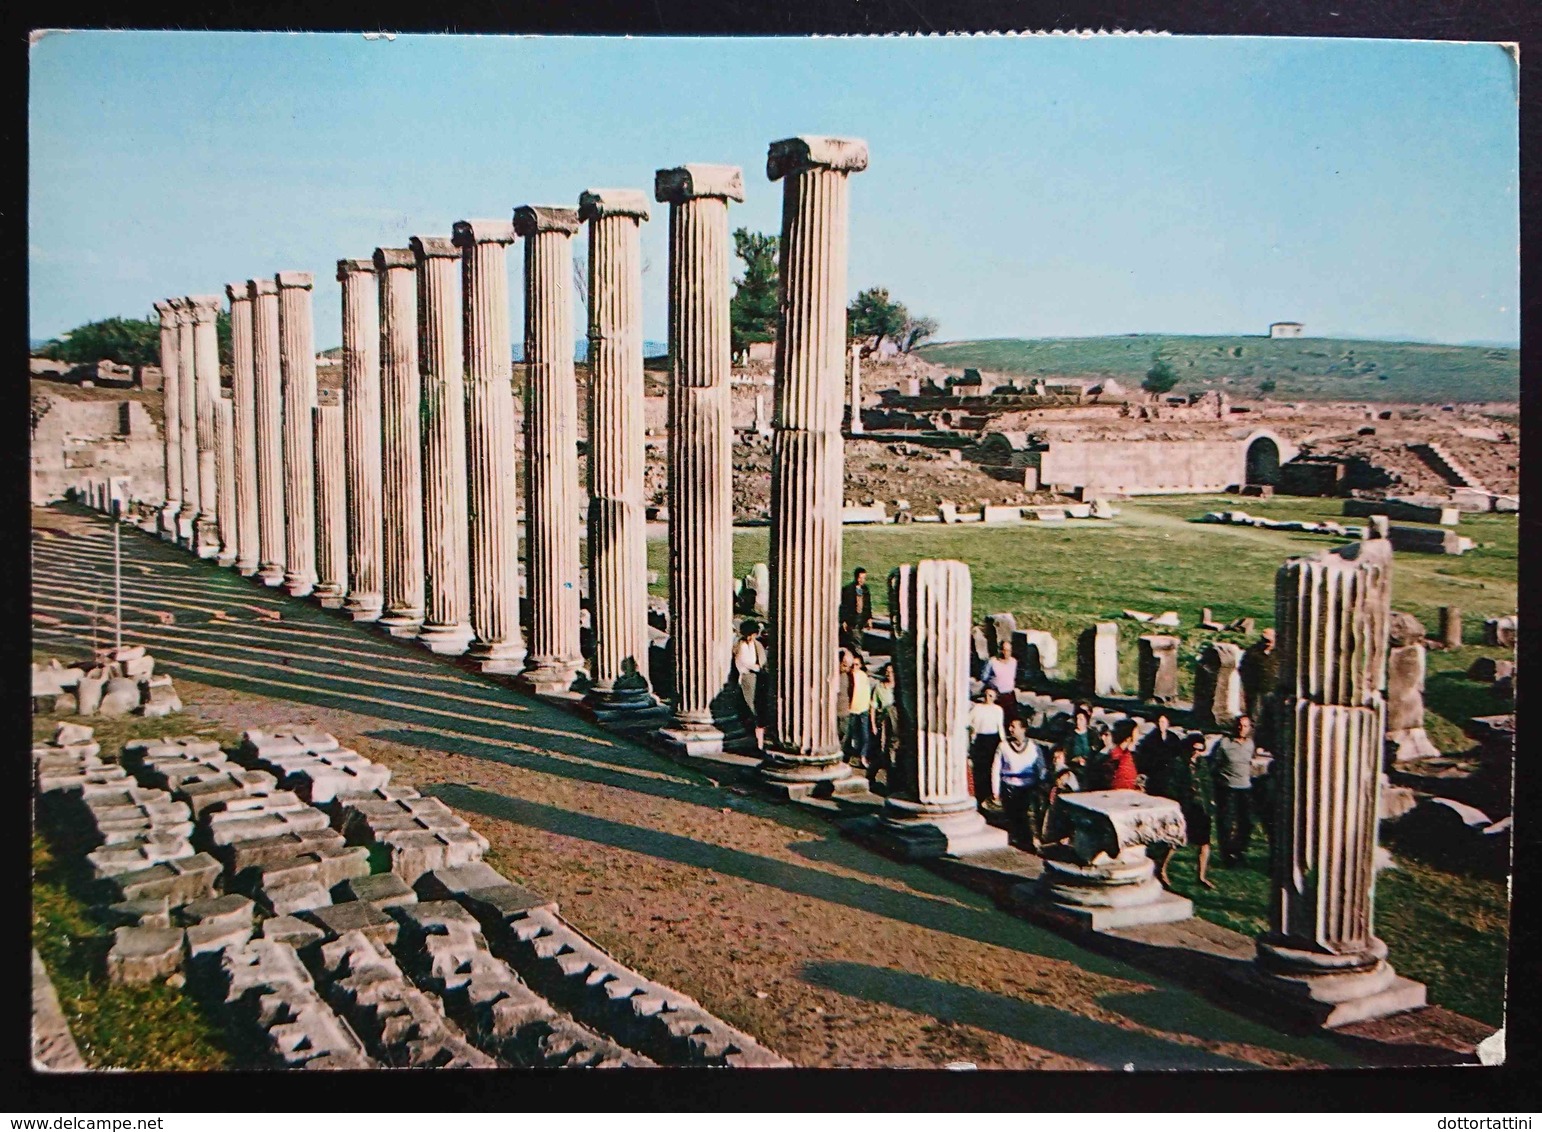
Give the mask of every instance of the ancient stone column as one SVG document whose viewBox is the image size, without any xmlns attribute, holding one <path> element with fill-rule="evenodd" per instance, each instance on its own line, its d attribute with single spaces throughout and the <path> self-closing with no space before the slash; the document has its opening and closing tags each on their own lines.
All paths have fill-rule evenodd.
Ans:
<svg viewBox="0 0 1542 1132">
<path fill-rule="evenodd" d="M 865 786 L 844 761 L 836 728 L 844 470 L 842 424 L 845 383 L 849 174 L 867 168 L 866 143 L 833 138 L 801 137 L 772 143 L 767 160 L 767 176 L 784 182 L 780 249 L 779 318 L 775 370 L 771 486 L 770 623 L 769 675 L 772 700 L 762 775 L 776 790 L 802 795 L 822 784 L 858 791 Z"/>
<path fill-rule="evenodd" d="M 1102 622 L 1083 630 L 1079 639 L 1077 662 L 1078 685 L 1086 695 L 1097 697 L 1123 695 L 1118 672 L 1118 624 L 1114 622 Z"/>
<path fill-rule="evenodd" d="M 588 408 L 589 468 L 588 558 L 594 641 L 588 702 L 600 719 L 655 707 L 647 677 L 649 640 L 647 619 L 646 506 L 644 491 L 644 407 L 640 223 L 650 218 L 644 193 L 634 190 L 589 190 L 579 197 L 579 217 L 589 223 L 589 363 L 591 371 Z"/>
<path fill-rule="evenodd" d="M 315 494 L 313 410 L 316 404 L 316 383 L 312 299 L 313 275 L 308 272 L 279 272 L 276 277 L 281 348 L 280 361 L 283 401 L 283 459 L 285 474 L 286 568 L 284 583 L 291 596 L 307 596 L 313 591 L 316 581 L 315 556 Z"/>
<path fill-rule="evenodd" d="M 888 585 L 896 671 L 896 700 L 900 715 L 900 753 L 884 808 L 884 836 L 911 857 L 977 852 L 1007 847 L 1007 833 L 987 825 L 967 787 L 969 686 L 972 585 L 968 565 L 958 561 L 924 560 L 915 565 L 902 565 L 890 573 Z"/>
<path fill-rule="evenodd" d="M 1425 730 L 1425 706 L 1424 697 L 1426 666 L 1425 630 L 1421 622 L 1409 613 L 1393 613 L 1390 618 L 1386 699 L 1386 740 L 1395 760 L 1438 757 L 1440 752 L 1429 739 Z"/>
<path fill-rule="evenodd" d="M 1284 563 L 1276 579 L 1276 619 L 1281 654 L 1282 748 L 1272 771 L 1277 797 L 1269 931 L 1258 937 L 1255 973 L 1262 984 L 1278 989 L 1281 1008 L 1331 1027 L 1425 1005 L 1425 986 L 1398 976 L 1386 960 L 1387 946 L 1373 934 L 1373 896 L 1379 786 L 1385 728 L 1392 550 L 1386 538 L 1375 538 Z"/>
<path fill-rule="evenodd" d="M 171 300 L 163 300 L 153 304 L 160 318 L 160 366 L 163 374 L 164 458 L 165 500 L 159 514 L 159 530 L 162 537 L 174 542 L 178 539 L 177 515 L 181 505 L 182 494 L 180 442 L 180 388 L 178 362 L 178 311 Z"/>
<path fill-rule="evenodd" d="M 576 454 L 577 409 L 572 318 L 572 237 L 580 227 L 576 209 L 525 205 L 514 212 L 514 229 L 525 241 L 525 392 L 526 570 L 530 615 L 529 655 L 520 682 L 532 690 L 548 694 L 567 692 L 583 663 L 579 639 L 580 613 L 578 523 L 580 500 Z"/>
<path fill-rule="evenodd" d="M 414 236 L 410 242 L 416 261 L 418 288 L 418 361 L 421 386 L 422 460 L 425 545 L 425 616 L 418 638 L 434 652 L 445 655 L 460 655 L 470 643 L 466 443 L 462 330 L 457 291 L 459 251 L 447 237 Z"/>
<path fill-rule="evenodd" d="M 227 567 L 235 565 L 239 552 L 239 536 L 237 531 L 235 497 L 234 405 L 231 398 L 222 392 L 214 404 L 214 423 L 216 458 L 217 529 L 219 549 L 216 559 L 218 565 Z"/>
<path fill-rule="evenodd" d="M 1229 726 L 1243 711 L 1243 694 L 1240 673 L 1240 665 L 1243 651 L 1239 646 L 1224 642 L 1212 642 L 1201 651 L 1195 673 L 1195 692 L 1194 711 L 1199 718 L 1221 726 Z"/>
<path fill-rule="evenodd" d="M 517 506 L 511 341 L 507 279 L 507 246 L 516 239 L 512 223 L 501 220 L 462 220 L 454 225 L 452 240 L 461 252 L 468 488 L 469 492 L 470 620 L 475 637 L 468 651 L 485 672 L 517 674 L 524 666 L 526 651 L 520 628 Z"/>
<path fill-rule="evenodd" d="M 382 439 L 379 300 L 375 262 L 371 259 L 338 260 L 337 277 L 342 289 L 342 341 L 344 356 L 344 385 L 347 528 L 347 593 L 344 607 L 356 622 L 378 620 L 383 606 L 381 573 L 382 515 Z"/>
<path fill-rule="evenodd" d="M 1139 661 L 1138 684 L 1140 698 L 1145 701 L 1166 704 L 1176 700 L 1178 694 L 1177 663 L 1179 638 L 1166 635 L 1141 635 L 1137 641 Z"/>
<path fill-rule="evenodd" d="M 252 308 L 252 351 L 254 383 L 258 577 L 270 588 L 283 584 L 286 564 L 282 394 L 277 283 L 267 279 L 248 280 L 247 288 Z"/>
<path fill-rule="evenodd" d="M 220 373 L 216 323 L 222 304 L 219 296 L 202 295 L 189 297 L 192 315 L 196 410 L 195 429 L 197 449 L 198 509 L 194 524 L 194 548 L 200 557 L 215 558 L 220 552 L 215 424 L 220 387 Z"/>
<path fill-rule="evenodd" d="M 313 594 L 324 608 L 340 609 L 347 592 L 347 505 L 343 397 L 342 390 L 322 389 L 317 391 L 317 404 L 313 411 L 313 430 L 315 450 L 316 569 L 317 579 Z"/>
<path fill-rule="evenodd" d="M 728 200 L 744 200 L 741 171 L 737 167 L 697 164 L 656 172 L 655 200 L 669 203 L 669 351 L 671 363 L 668 452 L 670 579 L 670 647 L 673 671 L 672 721 L 657 734 L 665 749 L 686 754 L 721 752 L 725 739 L 724 724 L 737 724 L 739 693 L 729 683 L 734 636 L 732 621 L 732 424 L 730 406 L 731 345 L 729 320 L 732 246 L 729 235 Z"/>
<path fill-rule="evenodd" d="M 179 413 L 179 451 L 181 463 L 182 489 L 181 504 L 178 514 L 178 542 L 191 549 L 194 544 L 194 525 L 199 509 L 199 485 L 196 428 L 197 408 L 193 316 L 191 300 L 185 296 L 170 300 L 177 312 L 178 329 Z"/>
<path fill-rule="evenodd" d="M 233 564 L 243 577 L 256 574 L 259 564 L 259 530 L 258 507 L 255 378 L 253 347 L 253 301 L 246 283 L 233 283 L 225 286 L 231 312 L 232 356 L 232 490 L 230 499 L 233 509 L 232 520 L 236 557 Z"/>
<path fill-rule="evenodd" d="M 410 249 L 378 249 L 373 253 L 379 288 L 381 399 L 382 540 L 381 549 L 383 611 L 378 623 L 394 636 L 415 637 L 424 617 L 424 575 L 421 406 L 421 385 L 418 371 L 416 260 Z"/>
<path fill-rule="evenodd" d="M 864 430 L 861 415 L 861 345 L 853 343 L 849 348 L 850 370 L 849 430 L 853 435 L 862 434 Z"/>
<path fill-rule="evenodd" d="M 1460 648 L 1462 644 L 1462 614 L 1459 607 L 1451 606 L 1442 606 L 1439 610 L 1439 629 L 1441 642 L 1447 648 Z"/>
</svg>

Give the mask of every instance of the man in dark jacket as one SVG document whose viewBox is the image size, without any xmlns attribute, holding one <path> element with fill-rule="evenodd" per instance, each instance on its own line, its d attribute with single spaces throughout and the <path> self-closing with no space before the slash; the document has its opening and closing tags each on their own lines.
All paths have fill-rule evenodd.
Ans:
<svg viewBox="0 0 1542 1132">
<path fill-rule="evenodd" d="M 862 654 L 863 635 L 872 618 L 871 600 L 866 582 L 867 572 L 864 567 L 857 567 L 853 573 L 853 580 L 842 588 L 839 611 L 841 643 L 858 655 Z"/>
</svg>

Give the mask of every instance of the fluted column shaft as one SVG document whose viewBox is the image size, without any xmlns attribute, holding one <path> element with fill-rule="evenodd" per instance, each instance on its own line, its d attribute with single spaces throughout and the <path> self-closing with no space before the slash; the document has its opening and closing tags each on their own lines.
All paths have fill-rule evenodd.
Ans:
<svg viewBox="0 0 1542 1132">
<path fill-rule="evenodd" d="M 259 564 L 259 540 L 255 380 L 252 299 L 246 283 L 226 285 L 226 293 L 230 303 L 232 346 L 232 385 L 231 396 L 233 427 L 233 492 L 231 496 L 235 559 L 233 564 L 242 575 L 256 574 Z"/>
<path fill-rule="evenodd" d="M 318 390 L 317 405 L 313 411 L 313 431 L 315 450 L 316 565 L 317 577 L 314 595 L 324 608 L 339 608 L 347 591 L 347 510 L 343 394 L 337 389 Z"/>
<path fill-rule="evenodd" d="M 217 396 L 214 406 L 214 423 L 216 458 L 217 532 L 220 546 L 217 557 L 218 565 L 233 566 L 238 556 L 238 535 L 236 524 L 235 490 L 236 486 L 234 405 L 230 397 Z"/>
<path fill-rule="evenodd" d="M 865 146 L 831 139 L 793 139 L 772 144 L 767 175 L 784 180 L 780 265 L 780 312 L 775 374 L 771 491 L 770 674 L 774 705 L 767 734 L 768 774 L 775 778 L 846 778 L 850 773 L 841 756 L 836 725 L 843 486 L 843 410 L 846 399 L 846 310 L 848 174 L 866 167 Z"/>
<path fill-rule="evenodd" d="M 607 190 L 585 193 L 580 199 L 580 216 L 589 222 L 589 360 L 591 375 L 588 406 L 589 470 L 588 556 L 594 649 L 591 667 L 593 700 L 600 705 L 651 706 L 647 677 L 649 639 L 647 619 L 646 507 L 644 489 L 644 404 L 640 222 L 649 218 L 642 193 Z"/>
<path fill-rule="evenodd" d="M 422 474 L 421 387 L 417 350 L 417 286 L 415 258 L 409 249 L 381 249 L 375 251 L 374 260 L 378 277 L 381 363 L 382 583 L 383 609 L 379 623 L 395 635 L 415 636 L 424 616 L 424 511 Z"/>
<path fill-rule="evenodd" d="M 579 640 L 580 597 L 578 520 L 580 507 L 576 446 L 578 423 L 572 315 L 572 237 L 579 227 L 576 210 L 528 205 L 514 212 L 514 229 L 525 240 L 525 393 L 526 553 L 530 624 L 525 680 L 536 688 L 553 691 L 568 689 L 583 662 Z"/>
<path fill-rule="evenodd" d="M 177 327 L 179 388 L 179 448 L 182 486 L 181 505 L 178 515 L 178 540 L 189 547 L 193 545 L 194 524 L 199 510 L 199 485 L 196 431 L 197 405 L 193 320 L 191 302 L 186 296 L 172 300 L 177 310 Z"/>
<path fill-rule="evenodd" d="M 972 584 L 968 566 L 958 561 L 923 560 L 914 566 L 900 565 L 889 577 L 890 616 L 895 632 L 896 700 L 901 716 L 901 757 L 892 794 L 922 806 L 947 809 L 972 809 L 975 803 L 967 788 L 968 725 L 972 611 Z"/>
<path fill-rule="evenodd" d="M 507 278 L 507 246 L 516 238 L 512 224 L 506 220 L 459 221 L 454 227 L 453 241 L 461 250 L 468 481 L 470 516 L 469 542 L 471 595 L 470 620 L 475 637 L 469 652 L 488 671 L 515 673 L 524 667 L 526 651 L 520 627 L 517 506 L 511 340 Z"/>
<path fill-rule="evenodd" d="M 247 288 L 252 307 L 251 347 L 253 363 L 258 575 L 268 587 L 280 586 L 284 578 L 286 558 L 285 533 L 285 488 L 283 454 L 283 403 L 280 358 L 281 349 L 277 286 L 271 279 L 248 280 Z"/>
<path fill-rule="evenodd" d="M 373 260 L 343 260 L 338 262 L 338 277 L 342 291 L 342 340 L 344 359 L 344 388 L 347 538 L 347 599 L 344 606 L 357 621 L 378 619 L 382 608 L 382 439 L 379 296 Z"/>
<path fill-rule="evenodd" d="M 464 653 L 470 639 L 466 440 L 465 424 L 463 343 L 457 284 L 460 254 L 448 238 L 414 236 L 410 242 L 417 261 L 418 297 L 418 359 L 421 385 L 422 445 L 426 610 L 419 638 L 434 651 L 449 655 Z"/>
<path fill-rule="evenodd" d="M 861 349 L 859 345 L 852 345 L 849 350 L 850 384 L 849 419 L 849 431 L 854 435 L 864 433 L 864 428 L 861 416 Z"/>
<path fill-rule="evenodd" d="M 312 299 L 313 274 L 306 272 L 281 272 L 276 275 L 280 337 L 280 363 L 283 398 L 283 454 L 285 494 L 285 586 L 292 596 L 308 596 L 315 588 L 315 490 L 313 410 L 317 404 Z"/>
<path fill-rule="evenodd" d="M 729 199 L 743 200 L 742 178 L 737 167 L 688 166 L 657 173 L 655 198 L 669 203 L 669 340 L 671 364 L 668 453 L 670 577 L 670 629 L 675 688 L 672 729 L 678 732 L 717 731 L 718 717 L 726 715 L 723 692 L 730 676 L 733 641 L 732 608 L 732 432 L 729 383 L 731 368 Z"/>
<path fill-rule="evenodd" d="M 194 366 L 196 378 L 196 424 L 199 508 L 195 524 L 195 547 L 200 557 L 216 557 L 220 551 L 217 474 L 217 453 L 215 433 L 216 404 L 220 390 L 220 369 L 216 325 L 222 302 L 218 296 L 191 297 L 194 341 Z"/>
<path fill-rule="evenodd" d="M 177 538 L 176 516 L 181 504 L 182 492 L 182 474 L 180 448 L 180 384 L 178 362 L 178 312 L 168 300 L 154 303 L 160 319 L 159 356 L 163 379 L 164 502 L 160 515 L 161 535 L 173 541 Z"/>
</svg>

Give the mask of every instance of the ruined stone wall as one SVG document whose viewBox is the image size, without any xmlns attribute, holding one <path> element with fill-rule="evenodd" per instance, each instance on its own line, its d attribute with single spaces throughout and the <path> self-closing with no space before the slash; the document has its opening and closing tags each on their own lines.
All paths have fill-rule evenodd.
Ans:
<svg viewBox="0 0 1542 1132">
<path fill-rule="evenodd" d="M 1147 494 L 1217 492 L 1245 481 L 1247 441 L 1197 440 L 1173 441 L 1144 440 L 1135 442 L 1115 441 L 1055 441 L 1038 456 L 1041 483 L 1070 485 L 1123 494 Z"/>
<path fill-rule="evenodd" d="M 158 502 L 164 497 L 164 452 L 160 429 L 142 404 L 133 400 L 73 400 L 44 393 L 35 397 L 31 442 L 32 468 L 31 497 L 33 503 L 48 503 L 64 498 L 68 489 L 84 482 L 128 475 L 132 498 Z"/>
</svg>

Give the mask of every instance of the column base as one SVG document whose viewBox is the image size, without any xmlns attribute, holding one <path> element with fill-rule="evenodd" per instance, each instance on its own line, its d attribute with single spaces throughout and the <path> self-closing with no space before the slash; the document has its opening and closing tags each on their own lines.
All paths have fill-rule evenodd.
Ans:
<svg viewBox="0 0 1542 1132">
<path fill-rule="evenodd" d="M 1090 864 L 1074 860 L 1062 846 L 1045 851 L 1045 872 L 1037 884 L 1036 898 L 1062 916 L 1097 931 L 1148 924 L 1168 923 L 1193 917 L 1192 901 L 1166 890 L 1155 877 L 1155 867 L 1142 845 L 1127 848 L 1118 858 L 1109 858 Z"/>
<path fill-rule="evenodd" d="M 217 558 L 223 551 L 218 535 L 216 522 L 212 517 L 201 515 L 193 521 L 193 546 L 199 558 L 210 559 Z"/>
<path fill-rule="evenodd" d="M 256 576 L 266 587 L 275 588 L 284 584 L 285 575 L 283 566 L 273 563 L 264 563 L 258 570 Z"/>
<path fill-rule="evenodd" d="M 724 737 L 722 731 L 710 726 L 683 726 L 677 725 L 659 728 L 650 735 L 650 742 L 666 755 L 677 760 L 698 757 L 710 757 L 724 753 Z"/>
<path fill-rule="evenodd" d="M 526 666 L 515 676 L 514 681 L 517 687 L 532 694 L 548 696 L 561 696 L 572 693 L 574 682 L 581 668 L 580 663 L 548 661 L 527 661 Z"/>
<path fill-rule="evenodd" d="M 416 638 L 421 630 L 423 615 L 421 611 L 399 611 L 383 612 L 373 624 L 395 638 L 409 639 Z"/>
<path fill-rule="evenodd" d="M 927 804 L 891 796 L 886 802 L 881 821 L 874 830 L 874 838 L 907 859 L 922 860 L 944 855 L 962 856 L 1005 849 L 1010 845 L 1007 832 L 989 825 L 972 798 L 948 805 Z"/>
<path fill-rule="evenodd" d="M 315 590 L 316 580 L 312 577 L 307 577 L 290 572 L 286 572 L 283 580 L 283 584 L 290 597 L 303 597 L 308 596 Z"/>
<path fill-rule="evenodd" d="M 668 708 L 657 701 L 645 680 L 636 675 L 616 681 L 610 688 L 592 687 L 578 706 L 579 713 L 594 722 L 624 729 L 656 728 L 668 724 Z"/>
<path fill-rule="evenodd" d="M 235 567 L 236 557 L 234 554 L 226 554 L 222 552 L 216 555 L 216 564 L 225 568 Z"/>
<path fill-rule="evenodd" d="M 175 507 L 165 506 L 159 512 L 157 518 L 157 533 L 161 539 L 173 542 L 177 541 L 178 536 L 177 511 Z"/>
<path fill-rule="evenodd" d="M 775 795 L 790 800 L 798 800 L 814 796 L 823 797 L 867 792 L 866 778 L 854 773 L 838 752 L 830 756 L 816 757 L 793 755 L 768 749 L 767 756 L 759 769 L 761 785 Z"/>
<path fill-rule="evenodd" d="M 434 625 L 424 623 L 416 635 L 419 642 L 436 654 L 455 656 L 464 654 L 469 646 L 472 638 L 472 632 L 468 624 Z"/>
<path fill-rule="evenodd" d="M 245 577 L 251 577 L 257 574 L 258 570 L 258 566 L 256 562 L 250 561 L 243 561 L 238 557 L 233 565 L 240 576 Z"/>
<path fill-rule="evenodd" d="M 1399 761 L 1440 757 L 1441 753 L 1430 741 L 1424 728 L 1420 727 L 1403 730 L 1388 731 L 1385 736 L 1386 742 L 1394 749 L 1394 760 Z"/>
<path fill-rule="evenodd" d="M 1258 1003 L 1291 1024 L 1331 1028 L 1427 1006 L 1427 986 L 1398 975 L 1386 959 L 1387 945 L 1375 937 L 1366 953 L 1341 957 L 1292 947 L 1281 938 L 1268 933 L 1258 939 L 1255 963 L 1243 977 L 1246 990 L 1252 990 Z"/>
<path fill-rule="evenodd" d="M 345 594 L 341 586 L 332 583 L 318 584 L 312 591 L 311 596 L 316 599 L 323 609 L 342 609 L 345 599 Z"/>
<path fill-rule="evenodd" d="M 489 643 L 474 639 L 466 653 L 467 657 L 477 663 L 482 674 L 519 675 L 526 667 L 527 650 L 523 646 L 505 642 Z"/>
<path fill-rule="evenodd" d="M 191 549 L 193 545 L 193 516 L 184 510 L 179 512 L 176 518 L 176 540 L 179 545 Z"/>
<path fill-rule="evenodd" d="M 344 604 L 343 608 L 355 622 L 368 622 L 377 621 L 382 615 L 382 604 L 379 594 L 363 595 L 350 593 Z"/>
</svg>

